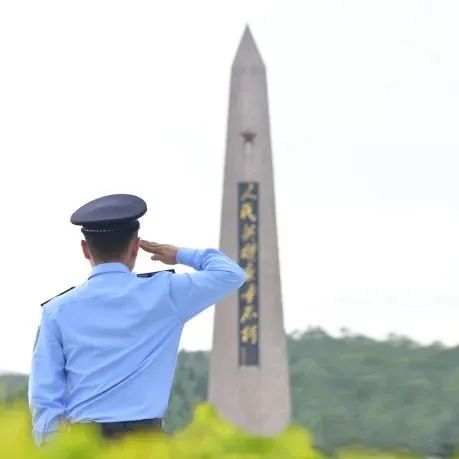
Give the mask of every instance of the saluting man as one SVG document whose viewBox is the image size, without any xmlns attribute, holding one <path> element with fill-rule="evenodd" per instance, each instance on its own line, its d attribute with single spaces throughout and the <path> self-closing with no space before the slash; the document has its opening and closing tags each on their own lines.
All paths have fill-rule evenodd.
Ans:
<svg viewBox="0 0 459 459">
<path fill-rule="evenodd" d="M 84 238 L 81 242 L 82 252 L 93 268 L 86 281 L 43 304 L 41 323 L 34 348 L 29 386 L 29 401 L 32 413 L 34 439 L 40 445 L 50 434 L 58 429 L 61 421 L 73 423 L 97 423 L 105 437 L 117 436 L 127 431 L 161 429 L 163 416 L 167 407 L 175 370 L 178 347 L 183 327 L 188 320 L 240 287 L 245 282 L 245 272 L 233 261 L 215 249 L 200 250 L 159 244 L 138 239 L 139 218 L 147 212 L 147 205 L 140 197 L 119 194 L 102 197 L 84 205 L 71 216 L 71 223 L 82 226 Z M 189 274 L 176 274 L 170 271 L 135 275 L 133 271 L 139 248 L 151 253 L 151 258 L 170 265 L 178 263 L 192 267 L 196 272 Z"/>
</svg>

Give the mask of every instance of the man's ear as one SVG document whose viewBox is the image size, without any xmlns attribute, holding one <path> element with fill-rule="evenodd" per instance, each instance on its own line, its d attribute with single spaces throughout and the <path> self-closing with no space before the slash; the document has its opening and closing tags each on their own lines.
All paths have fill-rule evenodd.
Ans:
<svg viewBox="0 0 459 459">
<path fill-rule="evenodd" d="M 140 238 L 138 237 L 134 237 L 132 242 L 131 245 L 131 254 L 136 257 L 140 248 Z"/>
<path fill-rule="evenodd" d="M 85 258 L 89 260 L 91 260 L 91 256 L 88 244 L 86 240 L 81 240 L 81 247 Z"/>
</svg>

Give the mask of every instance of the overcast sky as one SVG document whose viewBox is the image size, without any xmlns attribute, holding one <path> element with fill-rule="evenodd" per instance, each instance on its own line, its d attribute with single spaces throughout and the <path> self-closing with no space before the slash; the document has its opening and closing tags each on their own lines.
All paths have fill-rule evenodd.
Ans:
<svg viewBox="0 0 459 459">
<path fill-rule="evenodd" d="M 459 68 L 459 4 L 456 0 L 238 1 L 35 1 L 7 0 L 0 3 L 0 238 L 2 242 L 0 340 L 0 369 L 27 372 L 42 302 L 86 278 L 89 269 L 79 249 L 80 232 L 68 222 L 70 215 L 78 206 L 100 195 L 123 192 L 141 195 L 149 204 L 149 212 L 142 222 L 142 237 L 160 242 L 199 247 L 218 246 L 230 66 L 245 25 L 248 21 L 267 66 L 270 101 L 285 322 L 288 331 L 319 325 L 334 333 L 343 327 L 381 339 L 391 332 L 407 335 L 426 344 L 437 339 L 451 345 L 459 344 Z M 181 345 L 192 350 L 211 347 L 213 310 L 209 310 L 188 324 Z M 161 269 L 142 254 L 137 271 Z"/>
</svg>

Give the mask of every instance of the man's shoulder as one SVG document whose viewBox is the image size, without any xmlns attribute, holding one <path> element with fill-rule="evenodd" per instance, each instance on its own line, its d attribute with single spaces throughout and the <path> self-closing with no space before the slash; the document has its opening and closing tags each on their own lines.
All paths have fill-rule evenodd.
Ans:
<svg viewBox="0 0 459 459">
<path fill-rule="evenodd" d="M 50 303 L 54 300 L 62 296 L 75 289 L 74 285 L 73 287 L 68 288 L 65 290 L 50 298 L 42 303 L 41 304 L 42 307 L 49 304 Z"/>
<path fill-rule="evenodd" d="M 66 289 L 55 295 L 42 303 L 41 302 L 41 307 L 50 315 L 52 315 L 58 311 L 61 307 L 61 306 L 70 302 L 77 301 L 80 297 L 80 289 L 81 285 L 73 286 Z"/>
</svg>

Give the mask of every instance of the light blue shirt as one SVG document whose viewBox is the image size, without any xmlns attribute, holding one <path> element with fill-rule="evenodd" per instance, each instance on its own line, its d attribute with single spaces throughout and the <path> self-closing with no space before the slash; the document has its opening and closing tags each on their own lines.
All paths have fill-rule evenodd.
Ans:
<svg viewBox="0 0 459 459">
<path fill-rule="evenodd" d="M 138 277 L 121 263 L 106 263 L 95 266 L 88 280 L 79 286 L 47 303 L 43 309 L 40 328 L 34 350 L 29 385 L 29 403 L 32 411 L 33 433 L 37 443 L 41 444 L 44 438 L 59 427 L 60 421 L 65 420 L 72 423 L 128 421 L 162 417 L 167 407 L 176 365 L 176 358 L 183 326 L 188 320 L 240 287 L 245 282 L 245 271 L 219 251 L 213 249 L 199 250 L 182 248 L 178 252 L 176 262 L 193 267 L 197 271 L 189 274 L 158 273 L 151 277 Z"/>
</svg>

